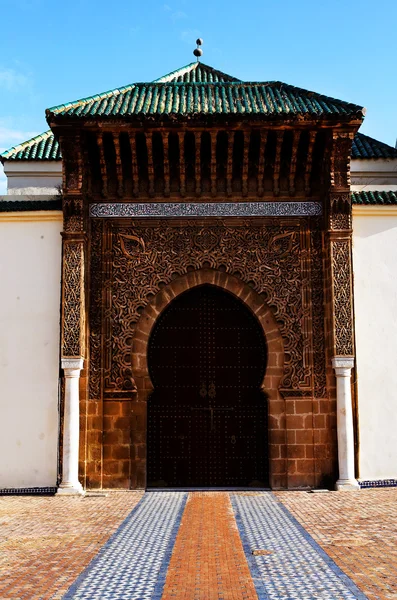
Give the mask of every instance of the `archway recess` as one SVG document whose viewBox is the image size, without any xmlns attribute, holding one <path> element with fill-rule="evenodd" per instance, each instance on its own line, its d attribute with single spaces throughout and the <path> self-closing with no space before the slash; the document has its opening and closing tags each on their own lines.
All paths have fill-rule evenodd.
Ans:
<svg viewBox="0 0 397 600">
<path fill-rule="evenodd" d="M 149 374 L 148 357 L 148 345 L 151 334 L 160 315 L 173 300 L 186 291 L 207 284 L 226 290 L 233 296 L 238 298 L 255 317 L 266 339 L 267 351 L 267 367 L 260 388 L 265 393 L 268 400 L 268 413 L 269 487 L 282 487 L 286 485 L 285 434 L 285 403 L 279 393 L 278 389 L 283 372 L 284 358 L 283 343 L 279 328 L 271 311 L 259 294 L 235 276 L 211 269 L 201 269 L 176 278 L 153 297 L 143 311 L 136 328 L 132 348 L 132 368 L 137 388 L 137 393 L 133 402 L 133 418 L 131 433 L 132 449 L 131 476 L 146 485 L 147 466 L 146 462 L 147 418 L 147 402 L 154 388 Z"/>
</svg>

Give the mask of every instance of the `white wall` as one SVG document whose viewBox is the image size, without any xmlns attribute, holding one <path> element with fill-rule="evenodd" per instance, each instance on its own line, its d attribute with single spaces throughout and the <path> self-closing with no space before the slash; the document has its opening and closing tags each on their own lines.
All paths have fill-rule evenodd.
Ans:
<svg viewBox="0 0 397 600">
<path fill-rule="evenodd" d="M 41 486 L 52 486 L 56 484 L 58 429 L 59 316 L 60 308 L 61 240 L 62 220 L 25 222 L 26 215 L 20 212 L 21 222 L 5 221 L 7 214 L 0 214 L 0 423 L 0 488 Z"/>
<path fill-rule="evenodd" d="M 383 191 L 397 191 L 397 159 L 353 159 L 351 162 L 351 186 L 353 191 Z"/>
<path fill-rule="evenodd" d="M 353 254 L 358 382 L 358 394 L 360 445 L 360 479 L 374 479 L 397 478 L 397 210 L 381 207 L 353 207 Z"/>
<path fill-rule="evenodd" d="M 37 194 L 42 195 L 51 194 L 56 195 L 58 192 L 58 188 L 62 183 L 62 161 L 6 161 L 4 165 L 4 171 L 7 177 L 7 193 L 10 195 L 30 195 Z"/>
</svg>

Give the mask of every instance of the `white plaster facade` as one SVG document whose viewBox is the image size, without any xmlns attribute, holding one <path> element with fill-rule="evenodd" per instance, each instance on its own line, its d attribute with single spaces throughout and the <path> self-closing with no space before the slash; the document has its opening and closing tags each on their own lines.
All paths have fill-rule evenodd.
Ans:
<svg viewBox="0 0 397 600">
<path fill-rule="evenodd" d="M 56 486 L 59 421 L 58 407 L 60 294 L 61 266 L 61 237 L 62 221 L 60 212 L 43 213 L 0 213 L 0 270 L 1 292 L 0 333 L 0 489 Z"/>
<path fill-rule="evenodd" d="M 397 238 L 397 207 L 375 206 L 355 207 L 353 211 L 353 256 L 354 278 L 357 370 L 359 421 L 359 478 L 366 480 L 397 478 L 397 369 L 395 364 L 397 357 L 397 264 L 396 260 Z"/>
<path fill-rule="evenodd" d="M 351 161 L 351 171 L 352 191 L 397 191 L 397 159 L 361 159 Z"/>
<path fill-rule="evenodd" d="M 62 183 L 62 161 L 6 161 L 4 165 L 4 171 L 7 178 L 7 194 L 20 196 L 23 195 L 56 195 Z"/>
</svg>

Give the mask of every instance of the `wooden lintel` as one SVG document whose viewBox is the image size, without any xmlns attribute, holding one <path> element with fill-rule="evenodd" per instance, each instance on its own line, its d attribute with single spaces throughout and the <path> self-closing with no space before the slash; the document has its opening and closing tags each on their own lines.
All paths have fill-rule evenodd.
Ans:
<svg viewBox="0 0 397 600">
<path fill-rule="evenodd" d="M 292 197 L 295 193 L 295 180 L 297 164 L 297 159 L 298 149 L 301 132 L 297 129 L 293 134 L 292 146 L 291 161 L 290 165 L 289 182 L 289 193 Z"/>
<path fill-rule="evenodd" d="M 309 140 L 308 151 L 306 160 L 305 181 L 305 192 L 306 196 L 310 196 L 310 181 L 312 169 L 312 165 L 313 149 L 317 133 L 316 131 L 310 131 L 309 136 Z"/>
<path fill-rule="evenodd" d="M 276 147 L 274 167 L 273 176 L 273 192 L 275 196 L 278 196 L 280 191 L 279 184 L 280 173 L 281 159 L 281 153 L 284 135 L 284 130 L 277 131 Z"/>
</svg>

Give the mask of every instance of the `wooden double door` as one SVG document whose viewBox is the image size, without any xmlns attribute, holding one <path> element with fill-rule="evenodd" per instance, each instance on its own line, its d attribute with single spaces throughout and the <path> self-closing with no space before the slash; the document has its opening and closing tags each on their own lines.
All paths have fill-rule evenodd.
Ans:
<svg viewBox="0 0 397 600">
<path fill-rule="evenodd" d="M 265 373 L 267 353 L 266 344 L 261 327 L 253 314 L 237 297 L 215 286 L 203 285 L 181 294 L 160 315 L 149 341 L 148 357 L 150 374 L 154 388 L 148 403 L 148 450 L 147 487 L 259 487 L 268 485 L 267 398 L 260 388 Z"/>
</svg>

